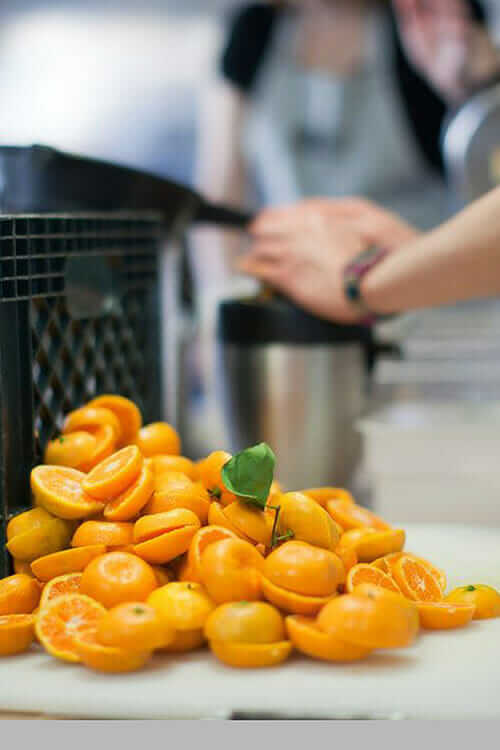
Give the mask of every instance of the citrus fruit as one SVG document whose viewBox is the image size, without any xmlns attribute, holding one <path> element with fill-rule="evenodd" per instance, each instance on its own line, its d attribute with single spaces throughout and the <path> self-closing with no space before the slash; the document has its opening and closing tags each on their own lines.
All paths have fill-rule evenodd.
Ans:
<svg viewBox="0 0 500 750">
<path fill-rule="evenodd" d="M 78 431 L 71 434 L 58 437 L 48 443 L 44 455 L 44 464 L 68 466 L 80 470 L 90 462 L 96 450 L 96 437 L 88 432 Z"/>
<path fill-rule="evenodd" d="M 134 528 L 135 554 L 147 561 L 156 564 L 164 564 L 186 552 L 195 533 L 200 527 L 200 522 L 198 518 L 193 512 L 186 509 L 178 508 L 167 512 L 144 516 L 136 522 Z"/>
<path fill-rule="evenodd" d="M 351 503 L 354 503 L 354 499 L 350 493 L 347 490 L 335 487 L 320 487 L 318 488 L 314 488 L 302 490 L 302 493 L 310 497 L 325 508 L 328 501 L 333 500 L 340 500 Z"/>
<path fill-rule="evenodd" d="M 83 519 L 95 514 L 102 510 L 102 504 L 87 494 L 83 487 L 83 483 L 87 475 L 69 467 L 42 465 L 34 468 L 31 473 L 31 487 L 37 503 L 57 517 L 65 519 Z"/>
<path fill-rule="evenodd" d="M 62 575 L 68 573 L 80 572 L 95 558 L 102 554 L 106 551 L 106 547 L 100 544 L 92 545 L 65 550 L 38 558 L 31 565 L 33 572 L 38 579 L 45 582 Z"/>
<path fill-rule="evenodd" d="M 202 582 L 211 598 L 218 604 L 239 600 L 256 600 L 262 598 L 261 581 L 261 574 L 265 560 L 252 544 L 241 539 L 228 539 L 217 541 L 207 546 L 201 556 L 200 573 Z"/>
<path fill-rule="evenodd" d="M 456 628 L 466 626 L 473 618 L 476 607 L 472 604 L 454 604 L 447 602 L 417 602 L 417 607 L 419 615 L 421 627 L 426 629 L 439 630 Z"/>
<path fill-rule="evenodd" d="M 315 619 L 298 615 L 288 615 L 285 620 L 288 636 L 294 647 L 302 653 L 315 659 L 334 662 L 351 662 L 360 660 L 371 654 L 371 649 L 341 641 L 336 637 L 323 632 L 316 623 Z"/>
<path fill-rule="evenodd" d="M 98 623 L 96 634 L 97 641 L 102 645 L 115 647 L 131 651 L 151 651 L 167 645 L 174 639 L 174 630 L 161 620 L 153 607 L 143 602 L 127 602 L 116 606 L 108 611 Z"/>
<path fill-rule="evenodd" d="M 94 452 L 87 462 L 82 464 L 81 471 L 88 472 L 105 459 L 112 455 L 116 450 L 116 441 L 115 432 L 112 426 L 108 424 L 104 424 L 94 428 L 90 428 L 95 439 L 95 448 Z"/>
<path fill-rule="evenodd" d="M 158 483 L 157 489 L 162 489 L 161 480 L 164 474 L 173 473 L 182 473 L 193 481 L 198 480 L 198 471 L 194 462 L 185 456 L 159 454 L 151 457 L 152 461 L 152 466 L 155 477 Z"/>
<path fill-rule="evenodd" d="M 419 629 L 419 619 L 416 605 L 404 599 L 401 595 L 382 588 L 365 583 L 357 587 L 354 592 L 332 600 L 322 609 L 317 619 L 318 627 L 324 632 L 334 636 L 343 641 L 367 648 L 395 648 L 409 646 L 414 641 Z"/>
<path fill-rule="evenodd" d="M 152 592 L 147 601 L 155 610 L 162 621 L 177 631 L 190 631 L 202 629 L 208 617 L 215 607 L 214 603 L 200 584 L 188 582 L 172 582 Z"/>
<path fill-rule="evenodd" d="M 291 533 L 294 540 L 307 542 L 312 545 L 333 551 L 339 543 L 340 537 L 336 524 L 328 514 L 317 502 L 307 495 L 296 492 L 282 494 L 279 503 L 281 509 L 279 515 L 278 526 L 280 535 L 285 536 Z"/>
<path fill-rule="evenodd" d="M 458 588 L 449 593 L 446 597 L 446 602 L 456 604 L 462 603 L 474 605 L 475 609 L 473 619 L 477 620 L 495 618 L 500 616 L 500 594 L 493 588 L 489 586 L 481 584 L 475 584 Z"/>
<path fill-rule="evenodd" d="M 97 465 L 83 478 L 82 485 L 85 492 L 92 497 L 107 502 L 115 498 L 125 491 L 135 480 L 141 472 L 144 460 L 137 446 L 129 445 L 113 454 Z"/>
<path fill-rule="evenodd" d="M 359 561 L 363 563 L 368 563 L 373 561 L 378 558 L 391 553 L 399 552 L 403 549 L 405 541 L 405 532 L 400 529 L 390 529 L 385 531 L 368 528 L 357 528 L 346 532 L 342 536 L 341 540 L 344 545 L 353 544 Z"/>
<path fill-rule="evenodd" d="M 40 642 L 49 653 L 57 658 L 67 661 L 76 662 L 80 660 L 74 641 L 75 637 L 84 635 L 87 631 L 95 631 L 100 618 L 106 613 L 105 608 L 96 601 L 87 596 L 73 593 L 59 596 L 49 601 L 45 607 L 38 614 L 35 627 L 37 637 Z"/>
<path fill-rule="evenodd" d="M 85 666 L 98 672 L 113 673 L 125 673 L 141 669 L 151 658 L 152 651 L 140 651 L 102 645 L 98 642 L 96 630 L 92 629 L 77 635 L 72 642 L 78 658 Z"/>
<path fill-rule="evenodd" d="M 338 595 L 336 592 L 326 596 L 314 596 L 300 594 L 288 590 L 274 584 L 263 576 L 261 583 L 263 595 L 266 600 L 286 613 L 310 616 L 315 615 L 333 598 Z"/>
<path fill-rule="evenodd" d="M 442 600 L 443 596 L 441 587 L 438 580 L 431 570 L 423 563 L 409 556 L 402 556 L 391 568 L 393 578 L 398 585 L 401 591 L 406 597 L 415 601 L 420 601 L 437 602 Z"/>
<path fill-rule="evenodd" d="M 195 513 L 203 525 L 207 522 L 210 503 L 210 498 L 207 491 L 200 482 L 194 482 L 185 475 L 178 472 L 172 472 L 161 475 L 161 489 L 156 489 L 145 509 L 145 513 L 152 514 L 160 513 L 179 508 L 185 508 Z M 157 478 L 156 483 L 157 488 L 159 483 Z"/>
<path fill-rule="evenodd" d="M 348 592 L 352 592 L 356 586 L 362 583 L 370 583 L 387 589 L 397 593 L 401 593 L 400 589 L 393 579 L 389 575 L 378 569 L 367 564 L 362 563 L 354 566 L 347 575 L 346 582 L 346 588 Z"/>
<path fill-rule="evenodd" d="M 142 425 L 142 416 L 137 406 L 130 400 L 122 396 L 106 394 L 93 399 L 87 406 L 107 409 L 113 412 L 118 419 L 121 429 L 121 435 L 117 444 L 124 446 L 133 442 L 138 432 Z"/>
<path fill-rule="evenodd" d="M 443 593 L 445 592 L 447 584 L 446 576 L 443 570 L 442 570 L 431 563 L 426 559 L 415 555 L 407 551 L 388 554 L 371 562 L 373 565 L 392 575 L 392 568 L 402 556 L 406 556 L 418 561 L 427 567 L 437 580 Z"/>
<path fill-rule="evenodd" d="M 211 501 L 208 514 L 208 524 L 225 528 L 239 538 L 253 544 L 255 543 L 242 531 L 235 526 L 229 519 L 225 513 L 225 509 L 218 501 Z"/>
<path fill-rule="evenodd" d="M 283 662 L 290 654 L 293 645 L 286 638 L 286 631 L 283 618 L 276 608 L 267 603 L 242 601 L 227 603 L 217 608 L 209 617 L 205 626 L 205 635 L 214 654 L 222 661 L 231 666 L 242 668 L 249 668 L 273 666 Z"/>
<path fill-rule="evenodd" d="M 386 522 L 367 509 L 354 503 L 349 500 L 329 500 L 326 504 L 326 508 L 331 517 L 346 531 L 352 529 L 362 527 L 368 527 L 383 530 L 391 528 Z"/>
<path fill-rule="evenodd" d="M 0 615 L 0 656 L 7 656 L 21 653 L 27 651 L 34 639 L 35 616 L 27 614 L 12 614 L 10 615 Z"/>
<path fill-rule="evenodd" d="M 175 631 L 174 640 L 161 650 L 171 653 L 182 653 L 198 649 L 205 644 L 206 640 L 204 634 L 203 629 L 195 629 L 197 630 Z"/>
<path fill-rule="evenodd" d="M 226 488 L 222 480 L 221 471 L 224 465 L 232 458 L 231 454 L 224 451 L 215 451 L 205 458 L 198 462 L 197 467 L 198 478 L 213 498 L 220 501 L 223 506 L 235 501 L 236 499 L 235 495 Z"/>
<path fill-rule="evenodd" d="M 132 554 L 120 551 L 114 551 L 99 556 L 90 562 L 84 570 L 80 585 L 81 592 L 97 600 L 107 608 L 110 608 L 127 601 L 145 601 L 149 595 L 157 586 L 156 576 L 151 566 L 143 560 Z"/>
<path fill-rule="evenodd" d="M 40 587 L 37 581 L 32 577 L 22 574 L 15 574 L 6 578 L 0 580 L 0 615 L 23 614 L 30 614 L 38 605 L 40 598 Z"/>
<path fill-rule="evenodd" d="M 105 518 L 110 521 L 127 521 L 136 518 L 148 503 L 153 494 L 155 485 L 153 473 L 151 467 L 144 461 L 143 466 L 138 476 L 132 484 L 122 493 L 106 504 L 103 513 Z"/>
<path fill-rule="evenodd" d="M 69 434 L 78 431 L 84 431 L 93 434 L 96 429 L 105 425 L 111 426 L 113 430 L 113 438 L 116 443 L 120 442 L 122 437 L 122 431 L 120 422 L 117 416 L 109 409 L 89 406 L 86 406 L 69 413 L 66 417 L 63 426 L 63 434 Z"/>
<path fill-rule="evenodd" d="M 335 593 L 338 585 L 344 573 L 342 563 L 338 556 L 328 550 L 313 546 L 303 542 L 289 541 L 276 549 L 264 560 L 263 573 L 264 577 L 274 585 L 305 596 L 322 597 L 330 596 Z"/>
<path fill-rule="evenodd" d="M 242 501 L 238 500 L 229 504 L 224 507 L 220 506 L 220 510 L 229 523 L 229 528 L 235 528 L 238 534 L 249 540 L 254 544 L 258 543 L 262 544 L 266 547 L 270 547 L 274 517 L 274 515 L 265 512 Z"/>
<path fill-rule="evenodd" d="M 48 582 L 44 586 L 40 600 L 40 610 L 50 601 L 58 596 L 80 592 L 80 583 L 82 575 L 81 572 L 65 574 L 53 578 Z"/>
<path fill-rule="evenodd" d="M 98 544 L 103 545 L 109 548 L 130 545 L 133 541 L 133 524 L 125 522 L 97 521 L 84 521 L 78 528 L 73 536 L 71 543 L 71 547 L 79 547 Z"/>
<path fill-rule="evenodd" d="M 239 538 L 231 531 L 223 527 L 212 525 L 200 528 L 193 537 L 190 544 L 187 555 L 187 565 L 191 577 L 188 580 L 201 583 L 201 558 L 204 551 L 211 544 L 222 539 Z"/>
<path fill-rule="evenodd" d="M 163 454 L 176 455 L 180 455 L 181 445 L 180 438 L 176 430 L 169 424 L 165 422 L 157 422 L 146 425 L 139 430 L 134 441 L 144 456 L 148 457 Z"/>
</svg>

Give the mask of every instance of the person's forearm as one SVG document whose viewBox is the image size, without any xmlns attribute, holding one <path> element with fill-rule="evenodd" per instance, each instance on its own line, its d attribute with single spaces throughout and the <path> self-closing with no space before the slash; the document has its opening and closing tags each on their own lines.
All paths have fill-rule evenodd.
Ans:
<svg viewBox="0 0 500 750">
<path fill-rule="evenodd" d="M 364 277 L 361 286 L 363 297 L 368 307 L 378 313 L 392 313 L 450 304 L 474 298 L 500 295 L 500 188 L 474 204 L 438 229 L 417 239 L 398 252 L 390 255 Z"/>
</svg>

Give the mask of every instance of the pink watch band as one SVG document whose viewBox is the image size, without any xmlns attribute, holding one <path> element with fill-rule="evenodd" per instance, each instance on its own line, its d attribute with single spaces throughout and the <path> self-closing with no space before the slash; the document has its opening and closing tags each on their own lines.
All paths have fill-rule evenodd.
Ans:
<svg viewBox="0 0 500 750">
<path fill-rule="evenodd" d="M 364 302 L 361 291 L 361 281 L 365 274 L 381 261 L 389 252 L 384 249 L 376 247 L 370 247 L 354 258 L 344 269 L 343 280 L 344 293 L 348 301 L 359 310 L 363 317 L 362 322 L 366 325 L 372 325 L 376 320 L 387 316 L 378 316 L 369 309 Z"/>
</svg>

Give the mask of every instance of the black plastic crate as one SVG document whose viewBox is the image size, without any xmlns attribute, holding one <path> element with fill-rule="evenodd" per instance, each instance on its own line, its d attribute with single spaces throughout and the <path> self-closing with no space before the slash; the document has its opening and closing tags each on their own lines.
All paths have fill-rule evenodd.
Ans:
<svg viewBox="0 0 500 750">
<path fill-rule="evenodd" d="M 8 518 L 31 506 L 29 475 L 32 467 L 40 462 L 44 444 L 61 429 L 64 414 L 98 394 L 106 392 L 128 396 L 139 405 L 147 422 L 162 414 L 161 373 L 161 338 L 159 308 L 159 249 L 164 230 L 159 214 L 122 212 L 118 213 L 22 214 L 0 216 L 0 576 L 8 572 L 8 556 L 5 550 L 5 530 Z"/>
</svg>

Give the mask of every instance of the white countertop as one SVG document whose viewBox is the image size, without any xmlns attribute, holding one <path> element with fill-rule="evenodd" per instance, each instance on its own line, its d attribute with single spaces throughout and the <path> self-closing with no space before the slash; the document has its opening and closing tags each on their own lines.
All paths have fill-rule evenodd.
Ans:
<svg viewBox="0 0 500 750">
<path fill-rule="evenodd" d="M 500 718 L 500 619 L 474 623 L 466 629 L 446 632 L 424 632 L 411 649 L 377 653 L 355 665 L 335 665 L 312 661 L 295 655 L 282 667 L 266 670 L 234 670 L 216 662 L 207 651 L 179 657 L 156 656 L 151 665 L 141 672 L 119 676 L 95 674 L 77 665 L 65 665 L 37 649 L 26 655 L 0 660 L 0 711 L 19 711 L 87 718 L 189 718 L 245 716 L 280 716 L 292 718 L 369 718 L 485 719 Z M 463 583 L 485 582 L 500 587 L 500 529 L 463 526 L 408 526 L 408 550 L 429 558 L 448 572 L 450 588 Z"/>
</svg>

